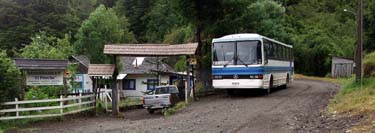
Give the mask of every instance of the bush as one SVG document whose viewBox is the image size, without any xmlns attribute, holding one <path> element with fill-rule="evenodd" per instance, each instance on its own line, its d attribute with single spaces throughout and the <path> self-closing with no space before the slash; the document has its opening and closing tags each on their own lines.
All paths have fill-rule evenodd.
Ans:
<svg viewBox="0 0 375 133">
<path fill-rule="evenodd" d="M 13 60 L 8 57 L 5 51 L 0 51 L 0 103 L 8 101 L 14 101 L 14 98 L 18 96 L 19 93 L 18 93 L 20 81 L 19 79 L 20 73 L 20 71 L 18 70 L 13 62 Z"/>
<path fill-rule="evenodd" d="M 366 55 L 364 63 L 364 76 L 367 77 L 375 77 L 375 52 L 373 52 L 371 53 L 367 55 Z"/>
</svg>

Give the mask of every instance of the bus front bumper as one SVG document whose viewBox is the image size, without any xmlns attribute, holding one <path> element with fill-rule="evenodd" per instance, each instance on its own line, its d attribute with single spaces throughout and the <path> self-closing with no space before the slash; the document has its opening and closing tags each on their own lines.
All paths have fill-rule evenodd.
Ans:
<svg viewBox="0 0 375 133">
<path fill-rule="evenodd" d="M 264 84 L 262 79 L 223 79 L 219 80 L 213 80 L 213 87 L 219 89 L 262 89 L 264 88 Z"/>
</svg>

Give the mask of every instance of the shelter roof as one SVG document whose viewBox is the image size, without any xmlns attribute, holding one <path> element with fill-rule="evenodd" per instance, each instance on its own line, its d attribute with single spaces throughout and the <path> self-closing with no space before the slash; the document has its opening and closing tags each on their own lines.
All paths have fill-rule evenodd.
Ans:
<svg viewBox="0 0 375 133">
<path fill-rule="evenodd" d="M 88 75 L 93 76 L 112 76 L 113 72 L 114 74 L 115 65 L 113 64 L 90 64 L 88 70 Z"/>
<path fill-rule="evenodd" d="M 66 70 L 68 65 L 68 60 L 64 60 L 46 59 L 27 59 L 15 58 L 14 61 L 17 67 L 18 68 L 22 70 L 59 70 Z"/>
<path fill-rule="evenodd" d="M 189 55 L 194 55 L 198 46 L 198 43 L 189 43 L 187 44 L 178 44 L 174 45 L 164 44 L 111 44 L 105 45 L 104 50 L 104 54 L 120 55 L 127 56 L 168 56 Z"/>
</svg>

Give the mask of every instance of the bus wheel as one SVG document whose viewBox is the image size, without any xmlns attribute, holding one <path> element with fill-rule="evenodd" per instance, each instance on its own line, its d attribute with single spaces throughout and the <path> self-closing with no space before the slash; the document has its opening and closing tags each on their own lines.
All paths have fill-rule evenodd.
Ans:
<svg viewBox="0 0 375 133">
<path fill-rule="evenodd" d="M 234 90 L 232 89 L 228 89 L 227 91 L 227 95 L 231 96 L 234 95 Z"/>
<path fill-rule="evenodd" d="M 288 74 L 286 79 L 286 83 L 284 88 L 287 89 L 290 81 L 289 76 L 289 74 Z"/>
<path fill-rule="evenodd" d="M 271 90 L 273 86 L 273 77 L 271 76 L 269 83 L 269 87 L 266 91 L 266 93 L 267 95 L 271 93 Z"/>
</svg>

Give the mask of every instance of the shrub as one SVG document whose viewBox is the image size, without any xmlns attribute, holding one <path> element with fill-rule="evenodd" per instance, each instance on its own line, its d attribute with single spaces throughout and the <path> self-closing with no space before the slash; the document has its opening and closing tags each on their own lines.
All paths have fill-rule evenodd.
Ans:
<svg viewBox="0 0 375 133">
<path fill-rule="evenodd" d="M 20 72 L 16 67 L 12 59 L 8 57 L 5 51 L 0 51 L 0 103 L 8 101 L 13 101 L 16 96 L 17 98 L 19 88 L 20 80 L 19 81 Z"/>
<path fill-rule="evenodd" d="M 367 55 L 366 55 L 364 63 L 364 76 L 367 77 L 375 77 L 375 52 L 373 52 L 371 53 Z"/>
</svg>

